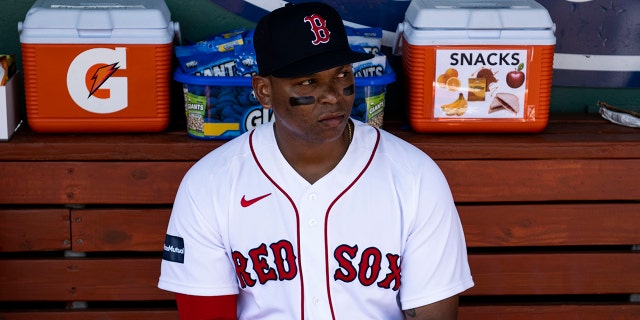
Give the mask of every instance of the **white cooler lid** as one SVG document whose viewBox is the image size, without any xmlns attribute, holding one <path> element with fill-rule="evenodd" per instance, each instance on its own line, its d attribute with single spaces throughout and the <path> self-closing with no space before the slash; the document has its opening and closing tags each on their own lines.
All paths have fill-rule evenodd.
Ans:
<svg viewBox="0 0 640 320">
<path fill-rule="evenodd" d="M 18 24 L 21 43 L 110 43 L 141 44 L 164 44 L 172 42 L 177 28 L 170 20 L 171 14 L 164 0 L 138 0 L 134 2 L 121 0 L 105 2 L 104 0 L 37 0 L 27 13 L 24 21 Z"/>
<path fill-rule="evenodd" d="M 415 29 L 543 29 L 552 29 L 554 24 L 546 8 L 533 0 L 412 0 L 405 14 L 405 20 Z"/>
<path fill-rule="evenodd" d="M 532 0 L 412 0 L 405 14 L 405 20 L 399 24 L 396 33 L 396 44 L 393 51 L 397 54 L 402 46 L 400 40 L 401 35 L 412 45 L 555 45 L 555 26 L 546 8 Z"/>
</svg>

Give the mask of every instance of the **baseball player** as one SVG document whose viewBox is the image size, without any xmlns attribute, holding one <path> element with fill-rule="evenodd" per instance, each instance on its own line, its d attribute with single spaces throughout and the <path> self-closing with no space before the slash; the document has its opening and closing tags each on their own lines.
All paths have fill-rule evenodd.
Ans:
<svg viewBox="0 0 640 320">
<path fill-rule="evenodd" d="M 176 293 L 179 315 L 185 319 L 456 319 L 458 304 L 458 294 L 473 286 L 462 228 L 447 181 L 435 163 L 419 149 L 384 131 L 349 118 L 354 99 L 354 77 L 351 63 L 368 59 L 371 55 L 351 51 L 340 15 L 330 6 L 320 3 L 303 3 L 279 8 L 261 19 L 255 28 L 254 41 L 259 73 L 251 79 L 256 96 L 262 105 L 273 110 L 275 119 L 222 145 L 198 161 L 186 174 L 178 190 L 166 235 L 159 287 Z"/>
</svg>

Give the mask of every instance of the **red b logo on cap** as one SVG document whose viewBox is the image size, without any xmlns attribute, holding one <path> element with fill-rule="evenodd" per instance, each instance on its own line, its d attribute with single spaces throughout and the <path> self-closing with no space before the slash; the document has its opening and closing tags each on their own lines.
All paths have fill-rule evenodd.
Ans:
<svg viewBox="0 0 640 320">
<path fill-rule="evenodd" d="M 305 17 L 303 21 L 311 23 L 311 31 L 315 34 L 315 39 L 312 41 L 313 45 L 317 45 L 321 43 L 326 43 L 330 41 L 330 32 L 326 26 L 326 22 L 323 18 L 316 14 Z"/>
</svg>

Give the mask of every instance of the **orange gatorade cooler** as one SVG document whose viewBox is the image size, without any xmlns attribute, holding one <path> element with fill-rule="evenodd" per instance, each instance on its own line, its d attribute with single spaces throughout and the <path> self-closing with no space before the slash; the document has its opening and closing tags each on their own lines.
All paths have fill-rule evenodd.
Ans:
<svg viewBox="0 0 640 320">
<path fill-rule="evenodd" d="M 170 11 L 163 0 L 112 1 L 80 0 L 71 1 L 37 0 L 27 13 L 24 22 L 18 22 L 22 51 L 27 117 L 30 127 L 37 132 L 159 132 L 167 127 L 169 120 L 169 94 L 171 63 L 174 37 L 178 32 L 178 24 L 170 21 Z"/>
<path fill-rule="evenodd" d="M 408 116 L 412 130 L 423 133 L 446 132 L 540 132 L 546 127 L 548 120 L 555 40 L 554 24 L 545 8 L 534 0 L 496 0 L 488 1 L 466 0 L 412 0 L 405 14 L 405 20 L 398 25 L 397 37 L 402 55 L 402 62 L 408 88 Z"/>
</svg>

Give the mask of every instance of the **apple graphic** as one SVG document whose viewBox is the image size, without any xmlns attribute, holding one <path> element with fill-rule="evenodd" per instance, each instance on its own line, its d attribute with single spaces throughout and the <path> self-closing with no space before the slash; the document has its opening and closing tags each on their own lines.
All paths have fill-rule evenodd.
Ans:
<svg viewBox="0 0 640 320">
<path fill-rule="evenodd" d="M 522 72 L 523 67 L 524 69 L 524 64 L 520 63 L 517 68 L 517 70 L 511 71 L 506 75 L 506 82 L 509 87 L 514 88 L 518 88 L 522 86 L 525 80 L 525 76 L 524 72 Z"/>
</svg>

